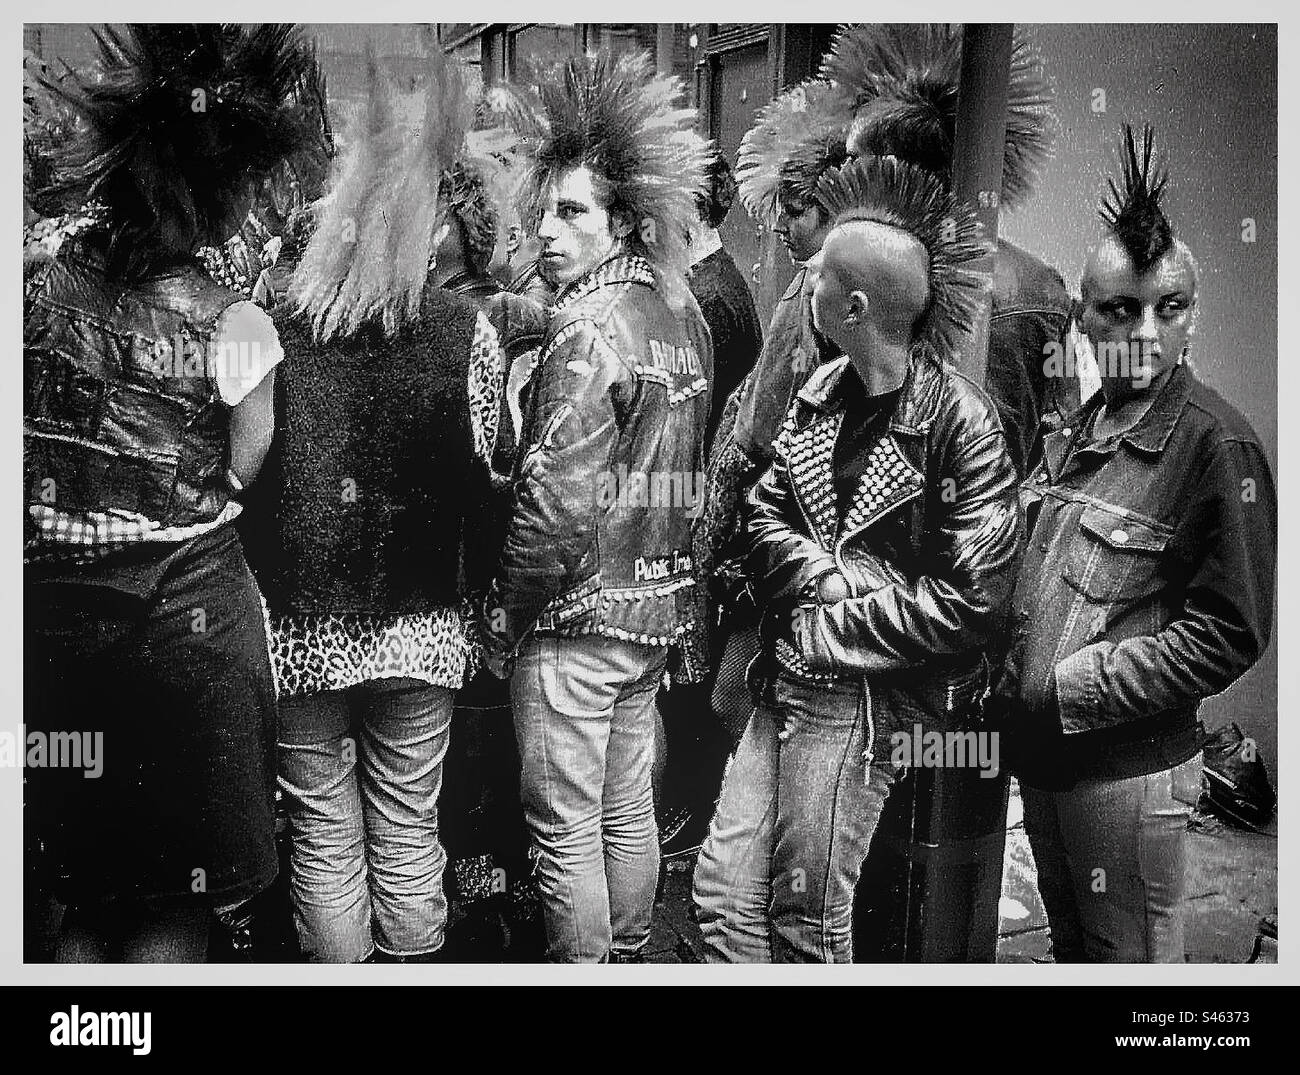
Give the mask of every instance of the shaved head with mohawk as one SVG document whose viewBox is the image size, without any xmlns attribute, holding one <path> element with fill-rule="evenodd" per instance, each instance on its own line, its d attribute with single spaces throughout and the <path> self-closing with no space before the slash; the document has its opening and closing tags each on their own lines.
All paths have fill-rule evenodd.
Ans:
<svg viewBox="0 0 1300 1075">
<path fill-rule="evenodd" d="M 1139 272 L 1145 271 L 1174 245 L 1172 228 L 1160 205 L 1168 182 L 1168 169 L 1153 166 L 1154 136 L 1150 125 L 1144 126 L 1142 154 L 1139 161 L 1132 126 L 1124 124 L 1121 154 L 1121 189 L 1112 178 L 1108 180 L 1110 198 L 1104 199 L 1098 214 L 1124 248 Z"/>
<path fill-rule="evenodd" d="M 962 65 L 963 27 L 949 24 L 851 24 L 840 27 L 819 72 L 847 102 L 852 117 L 845 137 L 851 157 L 891 156 L 931 173 L 946 187 L 951 187 Z M 971 362 L 998 408 L 1018 468 L 1023 474 L 1043 422 L 1056 428 L 1081 402 L 1078 376 L 1049 371 L 1043 356 L 1059 340 L 1069 320 L 1071 302 L 1060 273 L 1041 259 L 999 236 L 994 257 L 987 357 L 971 355 Z M 1041 56 L 1025 29 L 1016 26 L 1012 34 L 998 209 L 1014 210 L 1028 200 L 1049 157 L 1056 124 L 1052 108 L 1054 93 Z"/>
<path fill-rule="evenodd" d="M 897 382 L 913 350 L 934 360 L 951 357 L 970 328 L 981 284 L 968 267 L 985 253 L 975 214 L 954 199 L 932 173 L 890 157 L 862 159 L 823 176 L 818 188 L 834 222 L 816 266 L 819 274 L 812 301 L 816 326 L 852 357 L 862 373 L 877 376 L 885 356 Z"/>
</svg>

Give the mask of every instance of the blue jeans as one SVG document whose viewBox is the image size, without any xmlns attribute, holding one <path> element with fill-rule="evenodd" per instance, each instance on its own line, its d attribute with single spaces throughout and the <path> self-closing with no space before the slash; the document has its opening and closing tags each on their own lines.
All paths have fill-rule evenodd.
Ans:
<svg viewBox="0 0 1300 1075">
<path fill-rule="evenodd" d="M 722 962 L 852 962 L 852 897 L 886 798 L 898 777 L 884 745 L 878 762 L 866 757 L 874 750 L 870 695 L 863 685 L 809 686 L 779 677 L 767 687 L 748 724 L 725 777 L 721 797 L 694 872 L 694 894 L 700 926 L 712 960 Z"/>
<path fill-rule="evenodd" d="M 1200 793 L 1202 758 L 1199 754 L 1175 768 L 1127 779 L 1082 781 L 1070 791 L 1046 792 L 1022 784 L 1025 826 L 1038 874 L 1039 888 L 1048 916 L 1055 962 L 1184 962 L 1186 824 Z"/>
<path fill-rule="evenodd" d="M 410 678 L 377 680 L 343 690 L 283 698 L 280 705 L 279 780 L 288 807 L 291 842 L 291 895 L 299 941 L 309 961 L 358 963 L 378 950 L 393 956 L 427 955 L 442 947 L 448 908 L 441 881 L 447 859 L 438 837 L 437 805 L 455 692 Z"/>
<path fill-rule="evenodd" d="M 533 842 L 547 934 L 548 959 L 554 962 L 601 962 L 612 952 L 636 952 L 647 943 L 658 873 L 658 842 L 651 788 L 656 693 L 666 662 L 666 649 L 592 635 L 574 638 L 532 637 L 523 644 L 510 686 L 521 766 L 521 793 L 525 817 Z"/>
</svg>

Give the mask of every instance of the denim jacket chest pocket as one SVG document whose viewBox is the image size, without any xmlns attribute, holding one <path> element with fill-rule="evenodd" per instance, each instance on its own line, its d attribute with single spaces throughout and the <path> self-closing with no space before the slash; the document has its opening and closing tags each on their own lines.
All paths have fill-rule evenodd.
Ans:
<svg viewBox="0 0 1300 1075">
<path fill-rule="evenodd" d="M 1107 624 L 1113 623 L 1132 607 L 1162 590 L 1167 583 L 1163 573 L 1166 551 L 1173 532 L 1170 526 L 1097 505 L 1088 505 L 1083 509 L 1077 533 L 1071 541 L 1062 567 L 1062 577 L 1069 586 L 1094 604 L 1104 607 Z"/>
</svg>

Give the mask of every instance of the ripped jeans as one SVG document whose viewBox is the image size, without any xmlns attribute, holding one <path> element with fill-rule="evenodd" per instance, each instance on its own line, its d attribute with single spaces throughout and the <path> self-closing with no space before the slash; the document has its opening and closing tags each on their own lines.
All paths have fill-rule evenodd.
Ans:
<svg viewBox="0 0 1300 1075">
<path fill-rule="evenodd" d="M 694 890 L 699 922 L 712 960 L 720 962 L 851 962 L 853 893 L 885 802 L 899 776 L 886 743 L 874 742 L 870 695 L 864 683 L 812 686 L 779 675 L 764 691 L 728 769 L 719 803 L 695 869 Z"/>
</svg>

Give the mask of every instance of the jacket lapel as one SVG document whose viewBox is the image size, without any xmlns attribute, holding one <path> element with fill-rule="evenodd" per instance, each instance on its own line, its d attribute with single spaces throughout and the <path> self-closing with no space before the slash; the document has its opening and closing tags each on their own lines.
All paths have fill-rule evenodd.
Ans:
<svg viewBox="0 0 1300 1075">
<path fill-rule="evenodd" d="M 832 469 L 833 450 L 843 418 L 843 412 L 838 411 L 821 415 L 802 430 L 789 436 L 787 447 L 791 485 L 814 531 L 813 535 L 826 550 L 833 549 L 837 522 L 837 508 Z"/>
<path fill-rule="evenodd" d="M 838 541 L 842 543 L 903 503 L 921 494 L 924 484 L 922 476 L 900 450 L 893 434 L 887 432 L 876 443 L 869 454 L 867 468 L 860 479 L 853 499 L 846 512 Z"/>
</svg>

